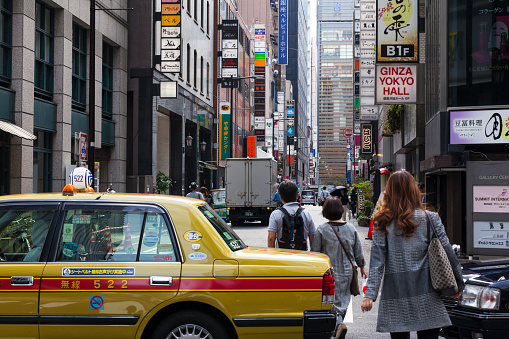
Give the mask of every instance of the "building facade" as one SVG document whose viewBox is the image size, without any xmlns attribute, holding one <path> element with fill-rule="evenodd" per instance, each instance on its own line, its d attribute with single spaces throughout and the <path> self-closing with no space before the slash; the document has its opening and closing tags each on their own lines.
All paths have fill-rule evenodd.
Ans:
<svg viewBox="0 0 509 339">
<path fill-rule="evenodd" d="M 136 1 L 130 0 L 128 5 L 134 9 L 129 12 L 129 45 L 134 47 L 129 49 L 128 110 L 128 138 L 130 142 L 127 147 L 128 160 L 127 175 L 127 191 L 132 192 L 154 192 L 157 174 L 162 173 L 171 178 L 173 184 L 169 191 L 170 194 L 185 195 L 191 182 L 210 188 L 217 188 L 217 167 L 212 161 L 212 151 L 216 138 L 214 131 L 214 118 L 216 117 L 213 98 L 217 63 L 214 54 L 214 42 L 216 30 L 214 24 L 215 2 L 208 0 L 181 0 L 179 27 L 180 31 L 180 72 L 172 74 L 162 73 L 160 67 L 156 67 L 157 61 L 155 55 L 160 54 L 158 50 L 160 35 L 156 30 L 155 19 L 161 10 L 159 2 L 151 0 Z M 176 98 L 164 98 L 160 92 L 161 84 L 170 81 L 176 82 L 178 94 Z"/>
<path fill-rule="evenodd" d="M 319 2 L 317 12 L 318 25 L 317 32 L 318 58 L 317 62 L 318 74 L 318 154 L 319 160 L 318 169 L 319 183 L 324 184 L 336 182 L 346 177 L 347 159 L 347 144 L 342 130 L 353 126 L 353 20 L 354 0 L 325 0 Z"/>
<path fill-rule="evenodd" d="M 89 125 L 90 111 L 95 117 L 95 164 L 87 164 L 100 180 L 99 190 L 105 190 L 111 183 L 115 190 L 125 191 L 126 169 L 127 88 L 126 90 L 128 28 L 126 11 L 118 10 L 127 8 L 127 1 L 103 1 L 96 4 L 96 26 L 91 28 L 91 9 L 88 1 L 85 7 L 81 1 L 53 1 L 5 0 L 0 2 L 0 24 L 3 29 L 1 45 L 1 57 L 0 94 L 3 104 L 0 109 L 0 194 L 60 191 L 73 167 L 86 164 L 87 151 L 81 151 L 87 143 L 77 139 L 80 134 L 90 136 Z M 95 80 L 90 82 L 90 55 L 95 57 Z M 95 91 L 95 105 L 91 108 L 89 104 L 90 85 Z M 95 50 L 91 50 L 90 37 L 93 33 L 95 38 Z"/>
</svg>

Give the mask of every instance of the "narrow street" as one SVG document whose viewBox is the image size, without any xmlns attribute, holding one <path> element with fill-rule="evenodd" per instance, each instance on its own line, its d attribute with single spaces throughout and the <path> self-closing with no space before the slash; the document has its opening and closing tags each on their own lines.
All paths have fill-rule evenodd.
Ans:
<svg viewBox="0 0 509 339">
<path fill-rule="evenodd" d="M 378 309 L 378 304 L 376 301 L 372 311 L 365 313 L 362 312 L 360 307 L 362 300 L 362 296 L 352 297 L 352 299 L 346 317 L 345 322 L 348 328 L 347 337 L 359 339 L 367 339 L 390 338 L 389 334 L 376 333 L 376 325 Z M 235 232 L 243 239 L 248 246 L 254 246 L 267 247 L 267 225 L 263 225 L 259 223 L 246 223 L 245 225 L 234 227 Z M 369 267 L 369 262 L 371 246 L 371 240 L 365 240 L 368 232 L 368 227 L 360 227 L 354 218 L 352 221 L 360 237 L 363 246 L 364 256 Z M 321 207 L 306 205 L 305 208 L 310 212 L 317 227 L 326 221 L 321 214 Z M 411 338 L 417 338 L 416 334 L 412 333 Z"/>
</svg>

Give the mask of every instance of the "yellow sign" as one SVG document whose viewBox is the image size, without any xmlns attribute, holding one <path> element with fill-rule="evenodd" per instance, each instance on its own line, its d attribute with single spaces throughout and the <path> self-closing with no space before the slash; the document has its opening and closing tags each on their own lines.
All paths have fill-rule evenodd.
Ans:
<svg viewBox="0 0 509 339">
<path fill-rule="evenodd" d="M 173 15 L 180 14 L 181 6 L 180 4 L 162 4 L 162 11 L 161 11 L 163 15 Z"/>
<path fill-rule="evenodd" d="M 162 19 L 161 22 L 162 26 L 180 26 L 181 16 L 179 15 L 162 15 Z"/>
</svg>

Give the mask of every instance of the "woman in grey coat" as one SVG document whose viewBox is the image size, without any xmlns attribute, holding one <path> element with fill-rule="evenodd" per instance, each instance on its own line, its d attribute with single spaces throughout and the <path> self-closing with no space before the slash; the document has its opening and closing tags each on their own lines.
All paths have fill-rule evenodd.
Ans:
<svg viewBox="0 0 509 339">
<path fill-rule="evenodd" d="M 353 263 L 360 267 L 361 275 L 367 279 L 367 273 L 365 267 L 365 262 L 359 237 L 353 225 L 342 220 L 343 208 L 341 200 L 335 197 L 330 197 L 325 201 L 322 211 L 322 215 L 330 222 L 320 225 L 317 229 L 312 245 L 311 250 L 316 252 L 320 252 L 328 255 L 330 259 L 333 269 L 335 278 L 335 298 L 333 309 L 337 316 L 335 336 L 338 338 L 344 338 L 347 330 L 343 322 L 350 300 L 350 287 L 353 271 L 352 266 L 332 227 L 336 230 L 341 240 Z"/>
<path fill-rule="evenodd" d="M 436 232 L 434 236 L 439 239 L 447 254 L 454 272 L 459 292 L 451 297 L 457 298 L 461 295 L 464 285 L 459 262 L 454 254 L 441 221 L 437 213 L 426 212 L 422 204 L 419 189 L 415 180 L 409 172 L 403 170 L 393 173 L 388 181 L 380 210 L 374 218 L 375 232 L 373 232 L 373 240 L 370 263 L 370 277 L 367 282 L 367 289 L 361 307 L 363 312 L 371 310 L 372 304 L 377 298 L 382 279 L 383 283 L 378 314 L 377 332 L 391 332 L 391 338 L 410 338 L 410 331 L 417 331 L 418 338 L 438 338 L 439 328 L 452 325 L 448 314 L 438 293 L 433 289 L 429 272 L 428 249 L 429 244 L 426 213 L 428 214 Z"/>
</svg>

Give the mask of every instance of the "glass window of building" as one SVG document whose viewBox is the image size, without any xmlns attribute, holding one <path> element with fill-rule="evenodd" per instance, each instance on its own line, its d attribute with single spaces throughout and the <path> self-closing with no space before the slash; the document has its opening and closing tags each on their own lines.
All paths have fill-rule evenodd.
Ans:
<svg viewBox="0 0 509 339">
<path fill-rule="evenodd" d="M 198 0 L 194 0 L 194 19 L 197 23 L 198 17 Z"/>
<path fill-rule="evenodd" d="M 448 49 L 447 60 L 449 95 L 449 107 L 469 106 L 502 105 L 509 105 L 509 97 L 506 90 L 509 86 L 509 0 L 486 1 L 482 0 L 463 1 L 459 0 L 449 0 L 448 5 Z"/>
<path fill-rule="evenodd" d="M 209 34 L 209 28 L 210 30 L 209 26 L 210 22 L 209 23 L 210 17 L 210 5 L 208 1 L 207 0 L 207 4 L 206 21 L 206 32 L 208 36 Z"/>
<path fill-rule="evenodd" d="M 200 22 L 201 28 L 204 28 L 204 0 L 201 0 L 200 15 Z"/>
<path fill-rule="evenodd" d="M 4 195 L 9 194 L 10 186 L 10 143 L 11 135 L 8 133 L 0 130 L 0 195 Z"/>
<path fill-rule="evenodd" d="M 200 60 L 200 71 L 201 75 L 200 80 L 200 92 L 203 96 L 203 92 L 204 86 L 203 87 L 204 78 L 204 67 L 203 57 L 201 57 Z"/>
<path fill-rule="evenodd" d="M 208 99 L 209 95 L 210 85 L 209 87 L 210 79 L 210 67 L 208 61 L 206 67 L 206 93 Z"/>
<path fill-rule="evenodd" d="M 87 32 L 85 29 L 74 23 L 73 26 L 73 49 L 72 60 L 73 64 L 72 71 L 72 104 L 74 109 L 85 111 L 86 105 L 86 88 L 87 66 Z"/>
<path fill-rule="evenodd" d="M 37 138 L 34 142 L 33 163 L 33 187 L 34 193 L 48 192 L 52 192 L 52 143 L 53 133 L 40 130 L 35 130 Z"/>
<path fill-rule="evenodd" d="M 34 82 L 34 88 L 36 93 L 44 99 L 51 100 L 53 95 L 53 83 L 54 73 L 53 69 L 54 39 L 54 10 L 38 0 L 35 5 L 36 9 L 35 32 L 35 59 Z"/>
<path fill-rule="evenodd" d="M 191 78 L 190 71 L 191 56 L 190 51 L 190 44 L 187 44 L 187 68 L 186 66 L 187 74 L 187 84 L 190 85 Z"/>
<path fill-rule="evenodd" d="M 1 0 L 0 3 L 0 84 L 3 82 L 10 83 L 11 78 L 12 50 L 12 0 Z"/>
<path fill-rule="evenodd" d="M 103 73 L 102 80 L 102 115 L 104 119 L 112 120 L 113 110 L 113 46 L 112 46 L 105 42 L 103 42 L 103 48 L 102 69 Z"/>
<path fill-rule="evenodd" d="M 193 72 L 194 70 L 193 79 L 193 83 L 194 89 L 197 89 L 197 57 L 197 52 L 198 51 L 194 50 L 194 65 Z"/>
</svg>

